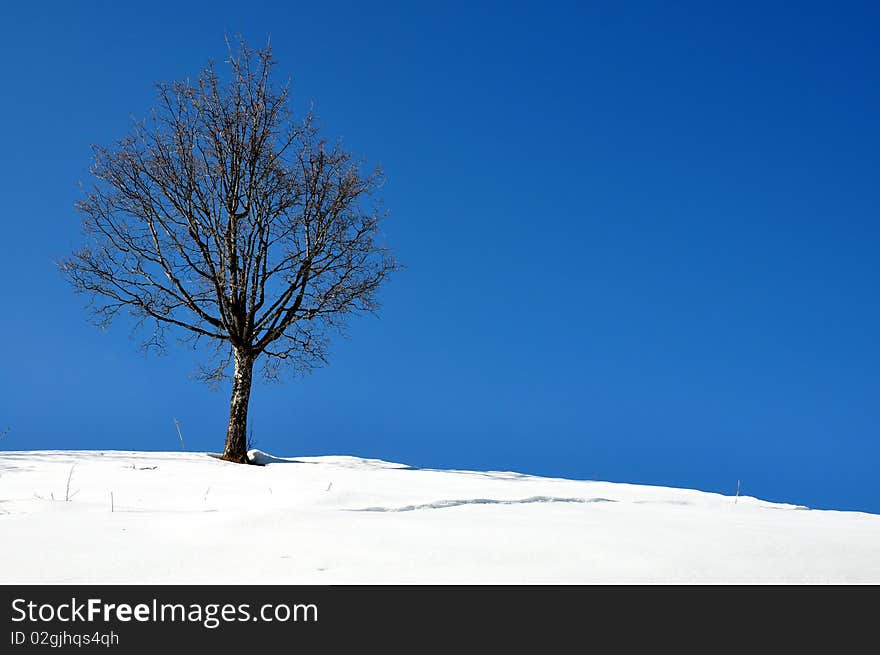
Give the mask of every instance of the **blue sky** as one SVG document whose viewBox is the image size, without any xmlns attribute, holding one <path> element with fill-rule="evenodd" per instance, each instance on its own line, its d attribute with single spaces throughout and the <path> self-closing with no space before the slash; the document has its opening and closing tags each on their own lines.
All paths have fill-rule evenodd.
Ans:
<svg viewBox="0 0 880 655">
<path fill-rule="evenodd" d="M 3 61 L 3 204 L 0 426 L 11 428 L 0 448 L 179 449 L 175 417 L 190 449 L 220 450 L 227 418 L 228 390 L 212 391 L 190 378 L 198 361 L 187 348 L 173 345 L 163 357 L 141 355 L 124 321 L 104 333 L 92 326 L 53 264 L 79 243 L 78 182 L 88 180 L 89 144 L 112 142 L 153 104 L 153 82 L 195 76 L 209 58 L 223 59 L 225 34 L 241 33 L 255 44 L 270 34 L 281 74 L 292 78 L 297 109 L 314 101 L 324 132 L 386 170 L 387 239 L 407 267 L 384 288 L 382 317 L 355 319 L 328 366 L 305 379 L 255 388 L 250 412 L 258 447 L 279 455 L 353 454 L 433 467 L 508 469 L 546 475 L 691 487 L 733 494 L 740 478 L 745 494 L 820 507 L 880 511 L 880 339 L 880 221 L 880 57 L 878 9 L 870 3 L 436 3 L 210 3 L 3 3 Z"/>
</svg>

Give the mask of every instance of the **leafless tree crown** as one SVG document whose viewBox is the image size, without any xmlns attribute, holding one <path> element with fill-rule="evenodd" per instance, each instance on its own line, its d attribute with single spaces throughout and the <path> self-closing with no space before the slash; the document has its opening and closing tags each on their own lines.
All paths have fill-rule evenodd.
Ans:
<svg viewBox="0 0 880 655">
<path fill-rule="evenodd" d="M 221 376 L 232 356 L 263 361 L 265 374 L 271 378 L 283 362 L 305 371 L 326 361 L 328 333 L 343 327 L 348 315 L 377 309 L 376 292 L 385 277 L 398 266 L 390 252 L 379 244 L 379 228 L 383 215 L 374 195 L 382 179 L 378 169 L 365 173 L 361 164 L 337 144 L 321 139 L 311 114 L 296 120 L 289 109 L 289 87 L 272 83 L 273 61 L 269 48 L 253 51 L 243 43 L 229 56 L 229 80 L 221 80 L 211 63 L 196 80 L 158 84 L 158 104 L 149 119 L 136 124 L 130 133 L 112 147 L 94 147 L 94 184 L 79 204 L 88 243 L 60 266 L 77 291 L 87 293 L 97 322 L 104 324 L 125 310 L 153 327 L 147 343 L 161 345 L 166 327 L 185 328 L 191 337 L 212 339 L 219 357 L 204 371 L 207 377 Z"/>
</svg>

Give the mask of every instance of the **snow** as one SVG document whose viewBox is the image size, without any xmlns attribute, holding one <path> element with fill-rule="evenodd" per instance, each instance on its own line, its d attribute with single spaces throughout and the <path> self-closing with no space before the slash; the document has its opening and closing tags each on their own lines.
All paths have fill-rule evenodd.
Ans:
<svg viewBox="0 0 880 655">
<path fill-rule="evenodd" d="M 264 466 L 236 466 L 208 454 L 105 451 L 0 452 L 0 583 L 258 583 L 277 584 L 442 583 L 880 583 L 880 516 L 856 512 L 824 511 L 684 489 L 537 477 L 510 472 L 433 470 L 349 456 L 279 458 L 255 451 L 252 456 Z"/>
</svg>

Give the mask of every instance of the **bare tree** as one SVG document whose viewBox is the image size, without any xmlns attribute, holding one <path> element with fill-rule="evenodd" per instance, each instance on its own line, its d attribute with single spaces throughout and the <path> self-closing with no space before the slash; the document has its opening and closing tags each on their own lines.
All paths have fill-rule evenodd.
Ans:
<svg viewBox="0 0 880 655">
<path fill-rule="evenodd" d="M 149 119 L 135 124 L 131 132 L 112 147 L 94 147 L 93 185 L 78 204 L 88 243 L 59 266 L 76 291 L 88 294 L 94 319 L 103 326 L 125 310 L 150 328 L 145 345 L 163 347 L 166 328 L 181 328 L 187 337 L 213 344 L 211 362 L 200 370 L 205 379 L 217 381 L 233 366 L 229 419 L 223 459 L 246 463 L 248 407 L 255 364 L 259 363 L 266 378 L 277 377 L 280 365 L 290 364 L 296 372 L 306 372 L 326 362 L 328 335 L 343 328 L 349 315 L 377 310 L 376 292 L 388 274 L 399 267 L 390 252 L 379 243 L 379 227 L 384 215 L 374 194 L 382 181 L 379 169 L 364 174 L 361 163 L 340 147 L 321 138 L 311 113 L 296 120 L 289 107 L 289 86 L 275 84 L 271 76 L 274 64 L 270 49 L 252 50 L 242 41 L 229 50 L 229 76 L 222 80 L 211 62 L 196 80 L 157 84 L 158 102 Z"/>
</svg>

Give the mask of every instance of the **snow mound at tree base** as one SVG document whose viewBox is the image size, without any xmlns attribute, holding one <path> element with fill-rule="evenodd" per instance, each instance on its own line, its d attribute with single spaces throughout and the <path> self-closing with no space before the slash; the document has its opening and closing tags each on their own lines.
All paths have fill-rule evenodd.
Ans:
<svg viewBox="0 0 880 655">
<path fill-rule="evenodd" d="M 247 454 L 248 459 L 251 464 L 261 466 L 265 466 L 272 463 L 288 463 L 290 460 L 273 456 L 257 449 L 250 449 Z"/>
</svg>

